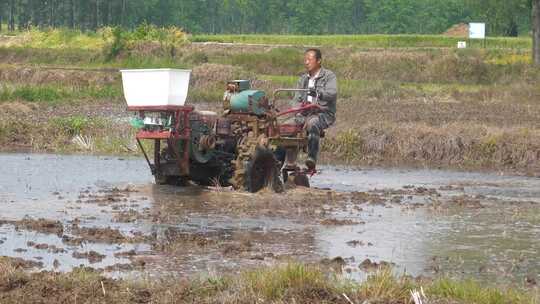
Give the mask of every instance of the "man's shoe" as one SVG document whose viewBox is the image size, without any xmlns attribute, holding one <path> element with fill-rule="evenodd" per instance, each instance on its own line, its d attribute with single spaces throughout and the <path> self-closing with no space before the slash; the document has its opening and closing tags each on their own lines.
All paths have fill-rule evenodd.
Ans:
<svg viewBox="0 0 540 304">
<path fill-rule="evenodd" d="M 306 159 L 305 163 L 309 171 L 315 170 L 316 166 L 316 163 L 314 159 L 310 157 Z"/>
</svg>

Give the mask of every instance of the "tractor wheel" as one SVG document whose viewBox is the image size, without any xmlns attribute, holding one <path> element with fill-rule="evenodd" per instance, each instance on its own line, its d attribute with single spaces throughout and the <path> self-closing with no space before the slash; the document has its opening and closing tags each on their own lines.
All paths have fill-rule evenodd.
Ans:
<svg viewBox="0 0 540 304">
<path fill-rule="evenodd" d="M 274 156 L 273 152 L 270 149 L 258 147 L 257 148 L 253 156 L 247 164 L 245 172 L 245 182 L 244 184 L 247 191 L 252 192 L 256 192 L 267 186 L 271 188 L 276 192 L 283 192 L 283 184 L 281 180 L 278 167 L 278 163 Z"/>
<path fill-rule="evenodd" d="M 252 153 L 242 153 L 236 161 L 235 166 L 235 172 L 233 182 L 237 189 L 242 188 L 249 192 L 255 193 L 266 187 L 270 187 L 274 191 L 279 193 L 284 191 L 283 183 L 281 179 L 278 161 L 276 159 L 272 150 L 258 146 L 252 146 L 252 149 L 248 149 Z"/>
<path fill-rule="evenodd" d="M 179 176 L 167 176 L 157 173 L 156 173 L 154 177 L 156 185 L 165 185 L 182 186 L 186 186 L 188 183 L 186 178 Z"/>
<path fill-rule="evenodd" d="M 305 173 L 294 173 L 296 172 L 288 173 L 285 169 L 282 173 L 283 177 L 283 180 L 288 182 L 286 183 L 289 185 L 294 185 L 296 186 L 310 188 L 310 183 L 309 179 Z"/>
<path fill-rule="evenodd" d="M 310 187 L 310 183 L 309 179 L 306 174 L 302 173 L 299 173 L 292 176 L 294 184 L 298 186 L 303 187 L 309 188 Z"/>
<path fill-rule="evenodd" d="M 169 178 L 160 174 L 156 173 L 154 176 L 155 182 L 158 185 L 164 185 L 168 184 Z"/>
</svg>

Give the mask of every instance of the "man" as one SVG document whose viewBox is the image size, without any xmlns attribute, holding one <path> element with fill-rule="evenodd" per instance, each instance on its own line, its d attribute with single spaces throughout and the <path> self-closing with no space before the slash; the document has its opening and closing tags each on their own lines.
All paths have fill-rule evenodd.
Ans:
<svg viewBox="0 0 540 304">
<path fill-rule="evenodd" d="M 322 132 L 335 123 L 336 117 L 337 85 L 337 80 L 335 74 L 331 71 L 322 67 L 322 52 L 318 49 L 307 49 L 304 54 L 304 64 L 307 72 L 301 76 L 297 85 L 297 89 L 308 89 L 310 92 L 297 92 L 292 100 L 299 102 L 305 101 L 310 102 L 315 102 L 323 108 L 322 112 L 313 114 L 307 117 L 305 121 L 308 134 L 308 157 L 306 161 L 306 166 L 311 170 L 315 169 L 319 151 L 320 139 Z"/>
</svg>

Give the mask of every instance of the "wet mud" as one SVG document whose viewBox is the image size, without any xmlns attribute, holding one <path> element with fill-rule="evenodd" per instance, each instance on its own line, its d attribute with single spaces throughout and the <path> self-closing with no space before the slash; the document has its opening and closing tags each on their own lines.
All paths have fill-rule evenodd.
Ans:
<svg viewBox="0 0 540 304">
<path fill-rule="evenodd" d="M 350 278 L 360 280 L 381 267 L 390 267 L 396 272 L 416 276 L 432 276 L 445 275 L 483 280 L 493 280 L 531 286 L 539 280 L 540 260 L 537 256 L 540 231 L 540 181 L 532 178 L 446 171 L 350 169 L 326 167 L 311 180 L 314 189 L 294 188 L 281 195 L 266 191 L 255 194 L 236 192 L 221 188 L 155 186 L 140 159 L 115 160 L 92 157 L 83 158 L 83 163 L 95 163 L 105 173 L 89 172 L 86 180 L 79 176 L 77 186 L 59 176 L 80 174 L 79 158 L 57 158 L 41 155 L 0 155 L 11 160 L 18 160 L 23 172 L 32 172 L 17 182 L 10 180 L 0 196 L 0 207 L 4 210 L 0 216 L 0 254 L 20 262 L 22 268 L 37 270 L 70 271 L 78 267 L 89 267 L 114 277 L 158 277 L 167 275 L 182 276 L 204 273 L 234 273 L 253 267 L 298 261 L 317 264 L 341 271 Z M 56 165 L 64 169 L 48 173 L 57 176 L 56 182 L 48 185 L 42 182 L 40 168 L 24 168 L 36 165 L 33 159 L 55 159 Z M 9 180 L 2 171 L 0 180 Z"/>
</svg>

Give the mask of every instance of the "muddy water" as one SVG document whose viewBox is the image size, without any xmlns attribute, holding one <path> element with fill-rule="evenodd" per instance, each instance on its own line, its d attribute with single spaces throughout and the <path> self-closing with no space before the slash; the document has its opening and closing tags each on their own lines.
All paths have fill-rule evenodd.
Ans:
<svg viewBox="0 0 540 304">
<path fill-rule="evenodd" d="M 354 194 L 342 204 L 326 202 L 326 192 L 318 200 L 312 193 L 293 190 L 286 195 L 233 193 L 225 189 L 213 190 L 154 186 L 144 160 L 137 158 L 16 154 L 1 154 L 0 159 L 0 220 L 19 220 L 23 218 L 60 220 L 64 225 L 64 236 L 79 237 L 77 228 L 110 228 L 118 231 L 127 237 L 146 236 L 128 241 L 101 239 L 74 245 L 62 242 L 61 236 L 48 234 L 7 223 L 0 226 L 0 256 L 18 257 L 43 262 L 43 268 L 67 271 L 80 264 L 97 268 L 129 263 L 145 266 L 137 272 L 153 275 L 241 271 L 242 268 L 296 260 L 317 263 L 340 256 L 345 263 L 339 265 L 347 276 L 360 280 L 368 273 L 361 264 L 368 258 L 372 261 L 394 263 L 396 272 L 431 276 L 443 274 L 459 277 L 472 277 L 482 280 L 521 284 L 529 277 L 539 281 L 540 261 L 540 179 L 492 174 L 423 170 L 373 169 L 353 170 L 328 166 L 311 181 L 316 187 L 333 189 L 342 193 L 365 192 L 371 196 L 366 200 Z M 106 256 L 98 262 L 74 257 L 74 253 L 95 251 Z M 65 250 L 57 253 L 29 246 L 28 242 L 49 244 Z M 125 188 L 127 184 L 134 191 L 126 191 L 117 196 L 111 188 Z M 304 201 L 312 199 L 312 208 L 304 203 L 288 204 L 291 200 Z M 120 253 L 134 251 L 128 258 Z"/>
<path fill-rule="evenodd" d="M 382 193 L 414 186 L 437 190 L 438 195 L 414 196 L 402 201 L 401 206 L 414 206 L 414 208 L 397 208 L 393 205 L 366 207 L 361 217 L 366 225 L 339 227 L 321 230 L 317 238 L 321 240 L 320 249 L 330 255 L 354 256 L 359 263 L 366 257 L 395 263 L 399 270 L 414 275 L 432 275 L 442 273 L 458 277 L 474 277 L 488 281 L 513 282 L 517 283 L 529 278 L 539 279 L 540 263 L 540 179 L 475 173 L 422 170 L 367 170 L 357 171 L 341 170 L 334 168 L 314 178 L 316 184 L 346 191 L 356 190 Z M 352 237 L 374 245 L 359 248 L 345 244 Z M 470 205 L 461 205 L 453 200 L 465 196 L 471 199 Z M 356 218 L 356 213 L 340 213 L 342 218 Z M 352 276 L 364 277 L 362 272 Z M 443 206 L 438 206 L 442 202 L 448 202 Z"/>
</svg>

